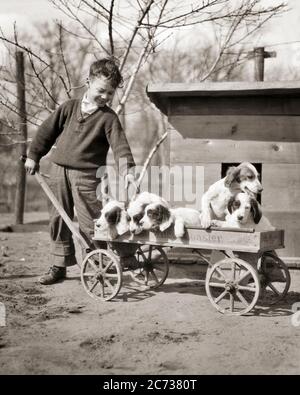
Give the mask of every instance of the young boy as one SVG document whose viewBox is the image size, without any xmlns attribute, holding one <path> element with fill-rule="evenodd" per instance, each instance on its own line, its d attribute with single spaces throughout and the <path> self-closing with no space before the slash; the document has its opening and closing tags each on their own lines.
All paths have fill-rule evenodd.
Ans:
<svg viewBox="0 0 300 395">
<path fill-rule="evenodd" d="M 133 182 L 134 178 L 132 174 L 128 173 L 129 169 L 134 166 L 134 160 L 124 132 L 117 116 L 107 105 L 113 96 L 115 90 L 123 80 L 116 63 L 110 59 L 101 59 L 91 64 L 89 73 L 88 88 L 83 98 L 68 100 L 57 108 L 40 126 L 31 144 L 25 166 L 27 173 L 32 174 L 38 169 L 40 159 L 49 152 L 56 141 L 56 147 L 51 154 L 52 165 L 49 185 L 57 198 L 69 216 L 73 219 L 75 206 L 81 234 L 91 246 L 91 234 L 93 230 L 93 220 L 99 217 L 102 206 L 96 195 L 96 188 L 100 181 L 96 176 L 97 169 L 101 166 L 105 166 L 108 149 L 112 148 L 117 168 L 119 159 L 127 158 L 127 168 L 121 171 L 125 177 L 125 184 Z M 75 250 L 71 233 L 53 206 L 50 207 L 50 225 L 51 251 L 53 264 L 48 273 L 40 278 L 40 283 L 47 285 L 55 283 L 66 277 L 66 267 L 76 265 Z"/>
</svg>

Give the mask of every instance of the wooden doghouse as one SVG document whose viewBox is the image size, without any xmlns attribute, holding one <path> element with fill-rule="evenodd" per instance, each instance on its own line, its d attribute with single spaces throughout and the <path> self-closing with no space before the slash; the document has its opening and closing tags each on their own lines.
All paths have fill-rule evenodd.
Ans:
<svg viewBox="0 0 300 395">
<path fill-rule="evenodd" d="M 167 161 L 170 166 L 198 165 L 204 167 L 204 189 L 225 175 L 228 166 L 238 164 L 243 161 L 248 161 L 254 164 L 260 172 L 264 190 L 262 194 L 261 201 L 264 212 L 274 226 L 285 230 L 285 249 L 278 252 L 289 263 L 299 265 L 300 261 L 300 82 L 218 82 L 187 84 L 179 83 L 155 84 L 148 86 L 147 93 L 152 102 L 168 117 L 170 130 L 168 144 Z M 195 176 L 191 176 L 190 183 L 203 182 Z M 182 204 L 190 203 L 182 200 Z"/>
</svg>

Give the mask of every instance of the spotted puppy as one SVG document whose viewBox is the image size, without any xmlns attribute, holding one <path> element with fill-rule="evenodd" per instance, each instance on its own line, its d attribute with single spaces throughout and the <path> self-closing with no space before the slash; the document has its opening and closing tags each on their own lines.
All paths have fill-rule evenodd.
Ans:
<svg viewBox="0 0 300 395">
<path fill-rule="evenodd" d="M 151 230 L 156 231 L 158 230 L 162 232 L 169 228 L 174 223 L 174 233 L 176 238 L 180 238 L 184 236 L 186 226 L 201 226 L 199 211 L 189 208 L 179 208 L 171 209 L 163 205 L 156 203 L 154 203 L 147 206 L 143 217 L 140 222 L 141 226 L 146 230 Z"/>
<path fill-rule="evenodd" d="M 115 200 L 111 200 L 104 206 L 101 212 L 100 218 L 96 222 L 96 227 L 103 231 L 108 231 L 108 238 L 115 239 L 119 235 L 126 233 L 129 229 L 129 224 L 125 208 L 125 204 L 121 202 Z"/>
<path fill-rule="evenodd" d="M 210 186 L 208 190 L 203 194 L 201 205 L 201 223 L 204 228 L 210 227 L 213 219 L 224 220 L 225 218 L 228 203 L 233 196 L 240 192 L 246 192 L 254 197 L 263 190 L 262 186 L 259 180 L 258 173 L 256 169 L 251 163 L 243 162 L 238 167 L 229 167 L 226 177 L 223 178 Z"/>
<path fill-rule="evenodd" d="M 253 228 L 257 231 L 266 231 L 275 229 L 266 217 L 262 215 L 262 211 L 260 206 L 256 199 L 252 197 L 247 193 L 239 193 L 231 198 L 228 203 L 228 213 L 226 217 L 225 221 L 212 220 L 212 225 L 220 227 L 247 228 Z"/>
<path fill-rule="evenodd" d="M 144 217 L 145 208 L 150 204 L 156 203 L 168 208 L 168 204 L 166 200 L 159 196 L 155 194 L 147 192 L 143 192 L 139 194 L 135 200 L 129 203 L 127 211 L 129 223 L 129 230 L 134 234 L 139 234 L 143 231 L 143 227 L 141 226 L 140 221 Z"/>
</svg>

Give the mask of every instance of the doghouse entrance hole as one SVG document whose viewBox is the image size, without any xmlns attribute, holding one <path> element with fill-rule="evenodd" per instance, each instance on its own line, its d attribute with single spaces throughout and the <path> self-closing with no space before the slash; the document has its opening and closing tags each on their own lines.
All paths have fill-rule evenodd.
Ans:
<svg viewBox="0 0 300 395">
<path fill-rule="evenodd" d="M 222 163 L 221 166 L 221 178 L 224 178 L 226 175 L 228 168 L 233 166 L 237 166 L 241 163 L 232 162 L 230 163 Z M 255 167 L 259 174 L 260 181 L 262 182 L 262 164 L 260 163 L 253 163 L 251 164 Z M 257 197 L 258 202 L 261 204 L 261 195 L 260 193 Z"/>
</svg>

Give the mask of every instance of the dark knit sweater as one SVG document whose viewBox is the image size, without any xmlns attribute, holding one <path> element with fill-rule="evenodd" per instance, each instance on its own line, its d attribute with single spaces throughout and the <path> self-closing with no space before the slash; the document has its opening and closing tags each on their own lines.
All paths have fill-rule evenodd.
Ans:
<svg viewBox="0 0 300 395">
<path fill-rule="evenodd" d="M 83 118 L 81 112 L 81 99 L 72 99 L 64 103 L 55 110 L 40 126 L 31 144 L 28 157 L 38 162 L 43 156 L 47 154 L 56 141 L 56 147 L 51 154 L 51 160 L 57 164 L 60 165 L 78 169 L 97 168 L 106 164 L 106 157 L 110 145 L 112 149 L 117 167 L 120 158 L 126 158 L 128 167 L 127 169 L 122 168 L 122 173 L 135 165 L 127 139 L 117 116 L 114 111 L 106 106 L 98 109 L 93 113 Z"/>
</svg>

